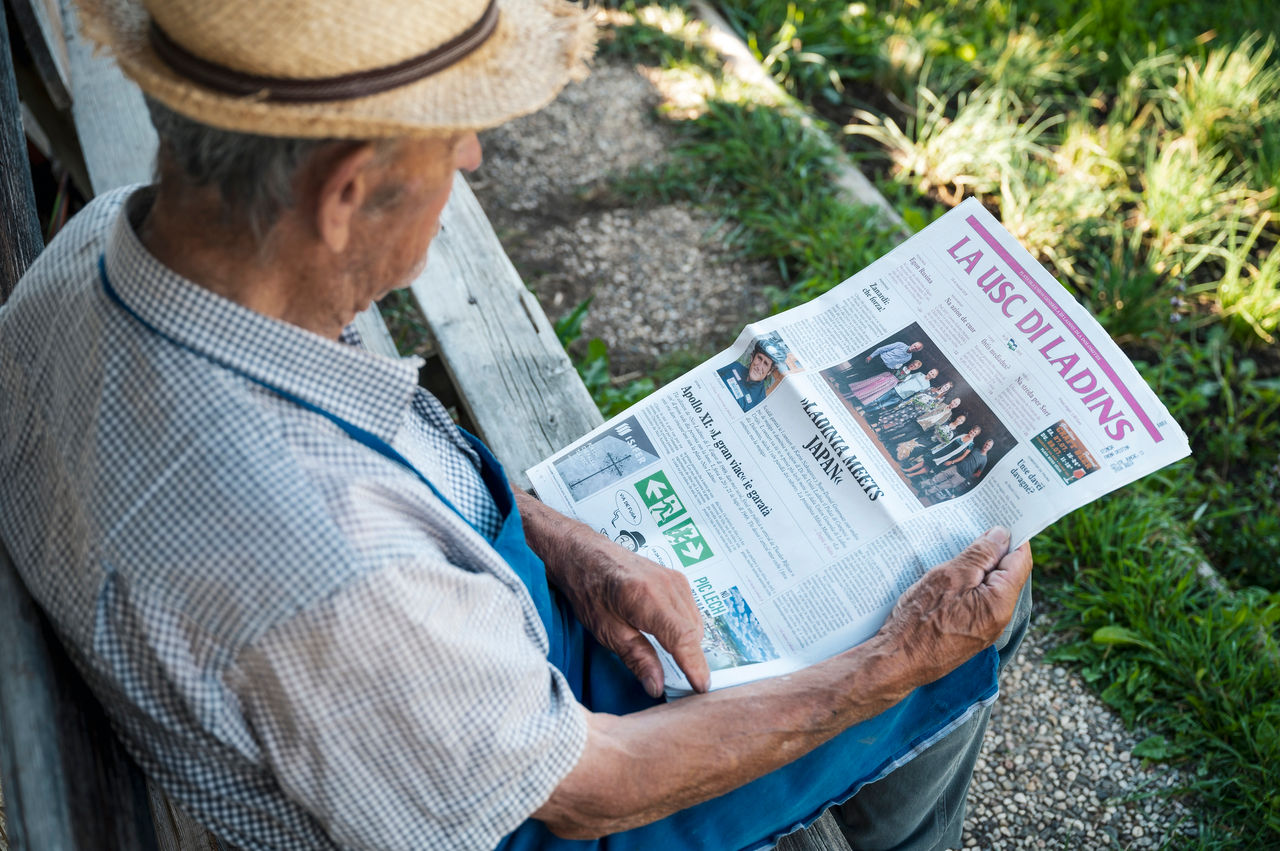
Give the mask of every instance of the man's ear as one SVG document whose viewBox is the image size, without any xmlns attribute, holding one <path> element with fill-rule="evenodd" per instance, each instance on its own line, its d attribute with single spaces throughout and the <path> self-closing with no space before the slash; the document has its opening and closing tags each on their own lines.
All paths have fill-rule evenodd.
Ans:
<svg viewBox="0 0 1280 851">
<path fill-rule="evenodd" d="M 323 168 L 319 177 L 319 187 L 316 195 L 315 222 L 317 233 L 333 253 L 342 253 L 346 248 L 350 237 L 352 222 L 362 206 L 370 190 L 371 178 L 368 168 L 375 155 L 374 144 L 363 143 L 345 149 L 330 160 Z"/>
</svg>

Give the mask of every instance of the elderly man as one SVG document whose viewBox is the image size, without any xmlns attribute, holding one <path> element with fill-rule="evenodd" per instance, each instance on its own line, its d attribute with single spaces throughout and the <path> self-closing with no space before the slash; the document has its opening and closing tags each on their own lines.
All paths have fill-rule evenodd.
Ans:
<svg viewBox="0 0 1280 851">
<path fill-rule="evenodd" d="M 222 838 L 242 848 L 740 848 L 767 842 L 835 802 L 856 847 L 941 847 L 957 842 L 965 792 L 993 691 L 998 646 L 1006 659 L 1021 635 L 1030 555 L 996 529 L 906 591 L 882 629 L 866 643 L 788 677 L 662 704 L 660 662 L 641 633 L 655 635 L 699 688 L 708 681 L 700 618 L 684 576 L 643 559 L 510 487 L 483 444 L 453 426 L 441 405 L 415 383 L 420 363 L 366 353 L 348 327 L 356 313 L 421 269 L 456 171 L 480 164 L 476 130 L 540 107 L 578 70 L 591 38 L 581 12 L 559 0 L 425 0 L 254 2 L 238 0 L 95 0 L 84 7 L 85 24 L 147 93 L 161 145 L 155 186 L 125 188 L 97 198 L 48 246 L 0 315 L 0 536 L 135 758 L 167 792 Z"/>
</svg>

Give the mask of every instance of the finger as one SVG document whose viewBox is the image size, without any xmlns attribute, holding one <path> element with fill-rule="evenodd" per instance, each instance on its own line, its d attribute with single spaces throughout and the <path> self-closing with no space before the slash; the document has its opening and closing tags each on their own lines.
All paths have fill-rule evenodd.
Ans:
<svg viewBox="0 0 1280 851">
<path fill-rule="evenodd" d="M 701 644 L 702 634 L 700 614 L 697 623 L 694 627 L 686 627 L 676 632 L 671 642 L 660 639 L 660 643 L 672 656 L 689 681 L 694 690 L 698 692 L 704 692 L 709 688 L 710 672 Z"/>
<path fill-rule="evenodd" d="M 988 575 L 988 582 L 993 585 L 1008 586 L 1016 596 L 1029 577 L 1033 566 L 1030 544 L 1027 542 L 1012 552 L 1005 555 Z"/>
<path fill-rule="evenodd" d="M 701 646 L 703 633 L 701 615 L 693 605 L 692 612 L 679 612 L 669 609 L 661 615 L 637 626 L 650 633 L 673 658 L 676 664 L 685 674 L 695 691 L 704 692 L 709 684 L 709 668 Z"/>
<path fill-rule="evenodd" d="M 1032 566 L 1030 545 L 1025 543 L 1017 549 L 1001 558 L 997 566 L 988 573 L 982 590 L 991 592 L 985 595 L 988 609 L 1002 631 L 1014 614 L 1021 591 L 1030 574 Z"/>
<path fill-rule="evenodd" d="M 653 635 L 670 654 L 689 680 L 695 691 L 704 692 L 709 685 L 709 667 L 701 647 L 703 633 L 702 616 L 696 604 L 687 578 L 681 572 L 668 570 L 663 575 L 667 581 L 658 596 L 663 601 L 649 609 L 650 616 L 635 624 Z"/>
<path fill-rule="evenodd" d="M 702 613 L 694 600 L 692 590 L 687 578 L 681 573 L 676 572 L 675 593 L 679 604 L 677 608 L 673 607 L 673 612 L 678 612 L 676 622 L 671 629 L 671 644 L 663 642 L 663 647 L 668 650 L 697 692 L 705 692 L 709 688 L 710 672 L 702 647 L 703 631 Z"/>
<path fill-rule="evenodd" d="M 629 636 L 614 641 L 615 651 L 640 682 L 649 696 L 655 698 L 660 698 L 663 693 L 664 675 L 661 663 L 655 650 L 646 638 L 637 631 L 631 630 Z"/>
</svg>

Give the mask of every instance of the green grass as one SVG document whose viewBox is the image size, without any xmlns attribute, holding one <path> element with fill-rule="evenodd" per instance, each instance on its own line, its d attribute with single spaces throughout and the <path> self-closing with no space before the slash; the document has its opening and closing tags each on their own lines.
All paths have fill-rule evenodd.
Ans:
<svg viewBox="0 0 1280 851">
<path fill-rule="evenodd" d="M 1186 506 L 1179 492 L 1185 472 L 1174 470 L 1101 501 L 1062 520 L 1038 547 L 1039 562 L 1050 565 L 1059 580 L 1045 584 L 1061 611 L 1060 626 L 1074 637 L 1049 658 L 1079 664 L 1083 676 L 1124 719 L 1159 731 L 1136 751 L 1139 756 L 1185 763 L 1193 779 L 1188 788 L 1215 806 L 1203 816 L 1226 847 L 1268 847 L 1280 833 L 1280 795 L 1274 781 L 1280 758 L 1280 654 L 1275 631 L 1280 621 L 1280 595 L 1257 588 L 1235 593 L 1213 591 L 1195 572 L 1202 555 L 1182 534 L 1185 526 L 1176 520 Z"/>
<path fill-rule="evenodd" d="M 819 144 L 793 119 L 775 110 L 750 104 L 711 101 L 702 116 L 680 123 L 681 143 L 672 165 L 634 175 L 617 186 L 618 191 L 634 198 L 682 199 L 702 203 L 736 225 L 726 240 L 750 256 L 774 262 L 785 287 L 772 294 L 773 307 L 779 310 L 809 300 L 894 246 L 890 234 L 872 224 L 874 217 L 867 209 L 840 201 L 832 184 L 829 149 Z"/>
</svg>

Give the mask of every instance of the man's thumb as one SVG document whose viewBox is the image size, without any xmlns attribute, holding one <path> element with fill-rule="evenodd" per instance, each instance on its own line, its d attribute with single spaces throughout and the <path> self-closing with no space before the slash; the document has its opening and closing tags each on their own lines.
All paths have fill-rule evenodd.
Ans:
<svg viewBox="0 0 1280 851">
<path fill-rule="evenodd" d="M 967 569 L 981 571 L 981 575 L 975 578 L 980 582 L 982 575 L 997 565 L 1002 557 L 1008 552 L 1010 537 L 1008 529 L 998 526 L 990 529 L 971 544 L 955 558 L 954 562 L 957 566 Z"/>
</svg>

